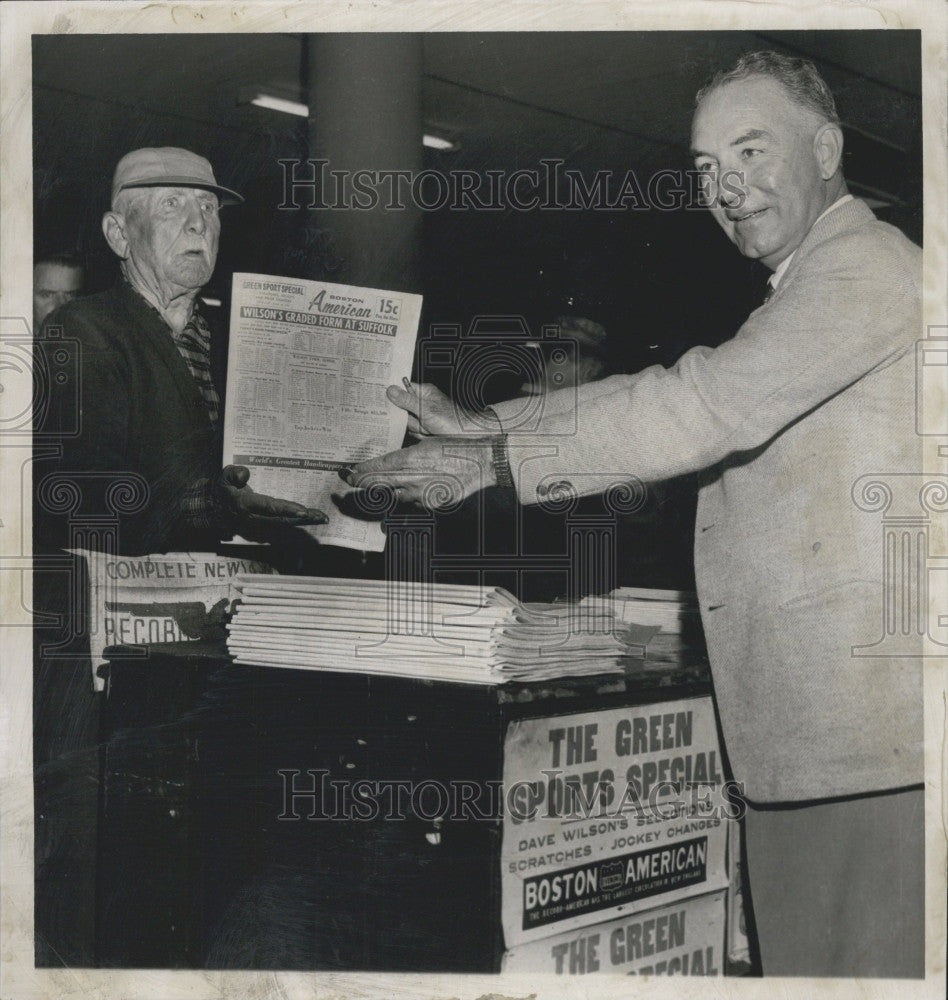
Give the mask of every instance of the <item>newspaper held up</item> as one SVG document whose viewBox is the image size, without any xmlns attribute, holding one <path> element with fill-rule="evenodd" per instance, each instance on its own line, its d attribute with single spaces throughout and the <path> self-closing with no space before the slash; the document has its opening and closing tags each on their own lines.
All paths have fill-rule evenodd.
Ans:
<svg viewBox="0 0 948 1000">
<path fill-rule="evenodd" d="M 346 491 L 338 475 L 339 468 L 401 447 L 408 415 L 387 401 L 385 387 L 410 375 L 422 301 L 419 295 L 260 274 L 235 273 L 233 281 L 224 437 L 224 463 L 248 466 L 254 490 L 321 509 L 329 518 L 329 524 L 307 528 L 321 543 L 382 552 L 386 538 L 380 524 L 347 517 L 332 503 L 331 494 Z"/>
</svg>

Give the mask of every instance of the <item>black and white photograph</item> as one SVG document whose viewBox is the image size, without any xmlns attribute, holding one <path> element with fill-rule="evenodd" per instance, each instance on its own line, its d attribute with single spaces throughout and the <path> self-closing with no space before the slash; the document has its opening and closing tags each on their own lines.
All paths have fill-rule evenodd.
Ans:
<svg viewBox="0 0 948 1000">
<path fill-rule="evenodd" d="M 946 238 L 948 7 L 683 3 L 675 21 L 660 4 L 243 4 L 48 3 L 3 2 L 0 108 L 0 507 L 2 998 L 132 998 L 793 996 L 944 997 L 946 936 L 944 701 L 948 639 L 948 242 Z"/>
</svg>

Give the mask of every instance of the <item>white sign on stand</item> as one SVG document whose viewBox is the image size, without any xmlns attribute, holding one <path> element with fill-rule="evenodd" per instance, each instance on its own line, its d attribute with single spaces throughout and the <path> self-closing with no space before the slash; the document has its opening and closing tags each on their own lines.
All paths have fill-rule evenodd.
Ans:
<svg viewBox="0 0 948 1000">
<path fill-rule="evenodd" d="M 511 722 L 506 733 L 504 753 L 504 785 L 506 797 L 501 862 L 502 923 L 507 947 L 728 886 L 726 852 L 729 817 L 736 815 L 736 806 L 726 799 L 715 719 L 710 698 L 700 697 L 678 701 Z"/>
<path fill-rule="evenodd" d="M 719 976 L 723 974 L 725 915 L 725 892 L 718 892 L 688 899 L 676 904 L 609 921 L 516 947 L 505 953 L 502 965 L 503 972 L 567 975 L 585 975 L 594 974 Z"/>
</svg>

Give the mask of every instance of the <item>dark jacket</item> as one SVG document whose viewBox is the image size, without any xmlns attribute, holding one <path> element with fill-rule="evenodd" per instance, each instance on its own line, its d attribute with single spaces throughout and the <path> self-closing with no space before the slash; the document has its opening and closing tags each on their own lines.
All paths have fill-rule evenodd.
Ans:
<svg viewBox="0 0 948 1000">
<path fill-rule="evenodd" d="M 185 528 L 179 516 L 182 495 L 195 481 L 220 474 L 221 441 L 209 418 L 206 405 L 161 316 L 124 281 L 113 289 L 69 303 L 49 316 L 37 344 L 38 391 L 34 413 L 35 450 L 34 477 L 34 544 L 38 552 L 70 546 L 99 549 L 107 546 L 106 534 L 117 526 L 117 551 L 125 555 L 203 548 L 217 540 L 210 534 Z"/>
</svg>

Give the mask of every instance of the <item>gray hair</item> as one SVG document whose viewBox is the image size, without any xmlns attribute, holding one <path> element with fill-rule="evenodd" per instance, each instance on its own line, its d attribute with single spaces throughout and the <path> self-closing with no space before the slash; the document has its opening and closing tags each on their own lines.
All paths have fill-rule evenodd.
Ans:
<svg viewBox="0 0 948 1000">
<path fill-rule="evenodd" d="M 111 207 L 111 211 L 126 216 L 133 212 L 138 204 L 143 200 L 144 196 L 148 193 L 149 189 L 145 188 L 127 188 L 118 192 L 112 201 Z"/>
<path fill-rule="evenodd" d="M 770 77 L 782 85 L 792 100 L 800 106 L 816 114 L 824 120 L 836 124 L 840 121 L 833 95 L 812 61 L 765 50 L 743 54 L 731 68 L 719 71 L 700 88 L 695 99 L 696 106 L 712 91 L 729 82 L 740 81 L 756 76 Z"/>
</svg>

